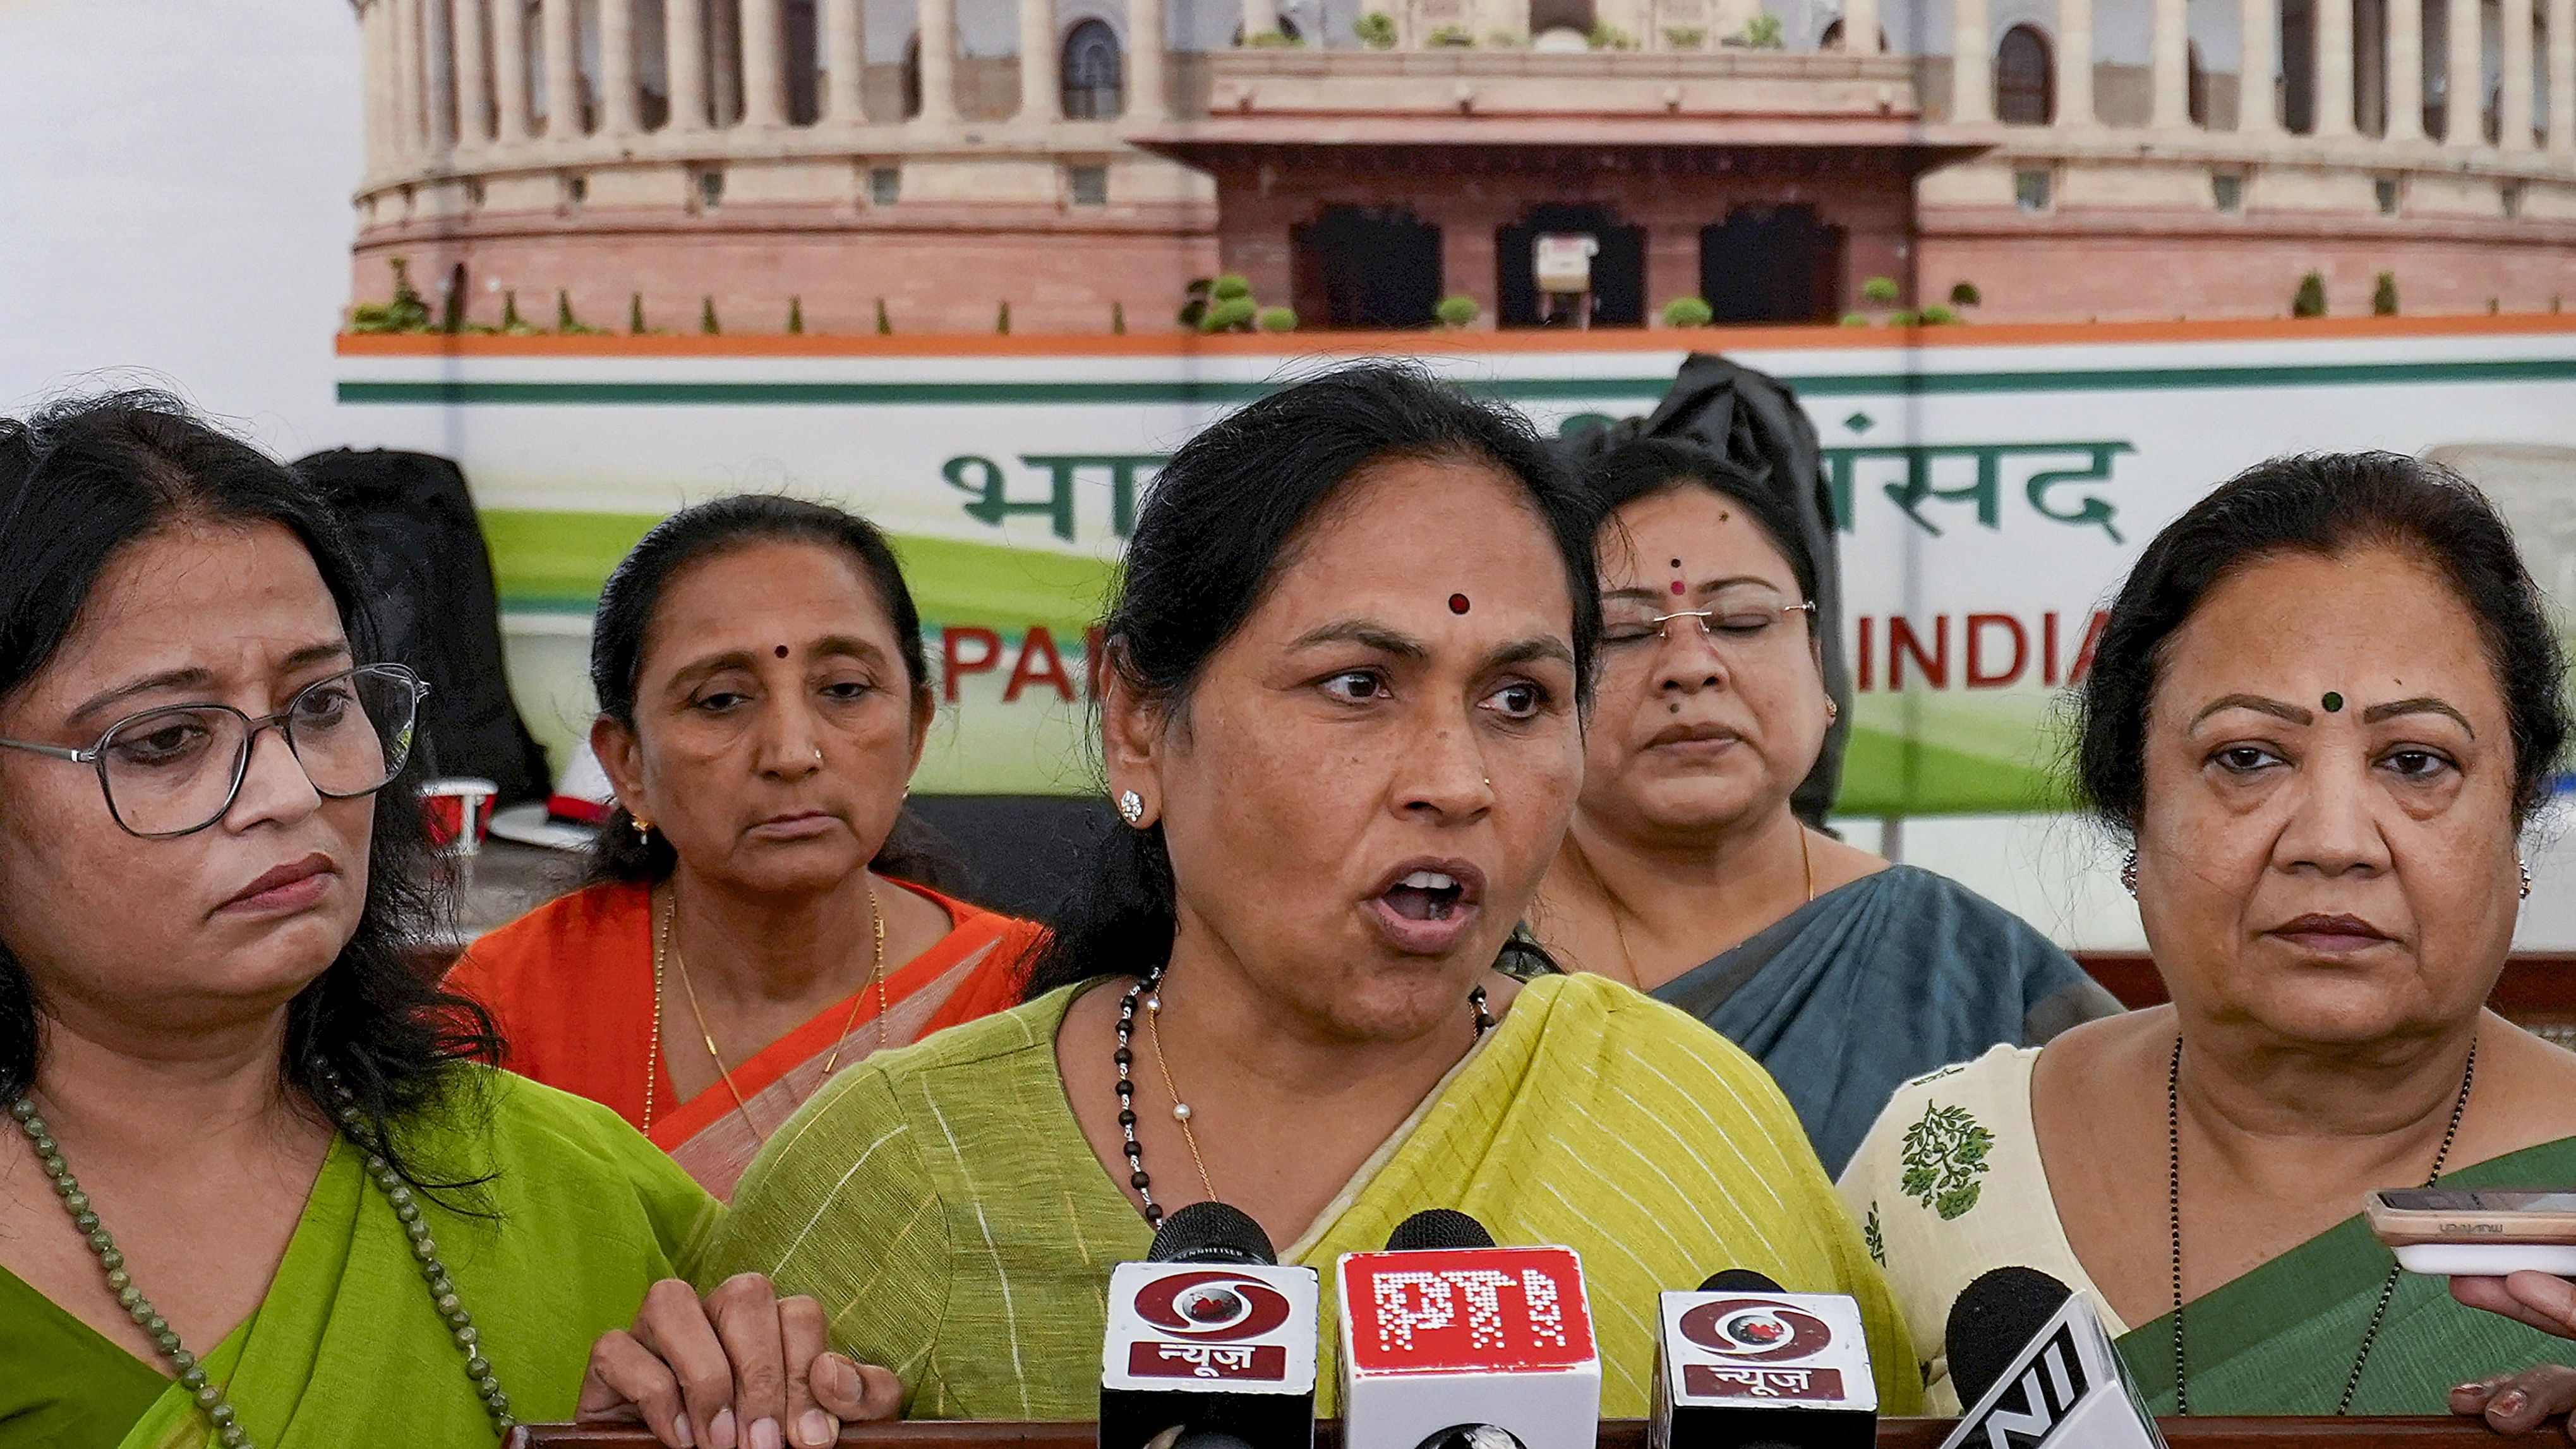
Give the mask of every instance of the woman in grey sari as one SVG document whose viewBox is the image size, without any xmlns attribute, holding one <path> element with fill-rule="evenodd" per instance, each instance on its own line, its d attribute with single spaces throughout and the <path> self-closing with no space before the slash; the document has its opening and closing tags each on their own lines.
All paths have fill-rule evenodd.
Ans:
<svg viewBox="0 0 2576 1449">
<path fill-rule="evenodd" d="M 2003 1042 L 2029 1046 L 2119 1006 L 2063 952 L 2018 918 L 1942 876 L 1886 861 L 1802 825 L 1789 797 L 1815 761 L 1836 708 L 1825 694 L 1814 611 L 1815 567 L 1786 508 L 1753 478 L 1687 443 L 1647 439 L 1603 455 L 1588 472 L 1606 514 L 1598 545 L 1605 621 L 1603 663 L 1578 812 L 1532 913 L 1531 928 L 1560 964 L 1622 979 L 1699 1017 L 1762 1061 L 1787 1093 L 1829 1171 L 1839 1172 L 1897 1085 Z"/>
</svg>

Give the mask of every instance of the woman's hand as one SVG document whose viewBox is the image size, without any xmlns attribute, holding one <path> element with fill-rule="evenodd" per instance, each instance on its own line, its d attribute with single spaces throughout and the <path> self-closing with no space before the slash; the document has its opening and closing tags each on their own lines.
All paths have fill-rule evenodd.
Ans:
<svg viewBox="0 0 2576 1449">
<path fill-rule="evenodd" d="M 2482 1416 L 2489 1427 L 2503 1433 L 2519 1433 L 2537 1429 L 2548 1419 L 2576 1407 L 2576 1368 L 2546 1363 L 2513 1375 L 2493 1377 L 2462 1384 L 2449 1390 L 2450 1407 L 2455 1414 Z M 2571 1424 L 2569 1434 L 2576 1438 L 2576 1424 Z"/>
<path fill-rule="evenodd" d="M 2576 1282 L 2545 1273 L 2524 1270 L 2503 1278 L 2453 1277 L 2449 1283 L 2453 1298 L 2466 1305 L 2511 1318 L 2561 1338 L 2576 1339 Z"/>
<path fill-rule="evenodd" d="M 643 1422 L 669 1449 L 820 1449 L 835 1442 L 842 1422 L 890 1419 L 900 1410 L 901 1386 L 893 1372 L 831 1352 L 826 1316 L 811 1296 L 778 1297 L 766 1276 L 749 1272 L 728 1279 L 702 1300 L 683 1279 L 662 1280 L 649 1291 L 632 1331 L 610 1331 L 595 1343 L 577 1413 L 582 1422 Z"/>
</svg>

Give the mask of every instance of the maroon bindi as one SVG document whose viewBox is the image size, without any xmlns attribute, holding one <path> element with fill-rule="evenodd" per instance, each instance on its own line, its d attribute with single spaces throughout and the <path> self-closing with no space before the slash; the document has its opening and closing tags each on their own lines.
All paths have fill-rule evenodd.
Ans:
<svg viewBox="0 0 2576 1449">
<path fill-rule="evenodd" d="M 1463 615 L 1470 611 L 1470 600 L 1462 593 L 1454 593 L 1449 597 L 1448 606 L 1451 612 L 1456 615 Z"/>
<path fill-rule="evenodd" d="M 778 644 L 774 651 L 776 657 L 782 659 L 788 658 L 790 653 L 789 647 L 784 644 Z"/>
</svg>

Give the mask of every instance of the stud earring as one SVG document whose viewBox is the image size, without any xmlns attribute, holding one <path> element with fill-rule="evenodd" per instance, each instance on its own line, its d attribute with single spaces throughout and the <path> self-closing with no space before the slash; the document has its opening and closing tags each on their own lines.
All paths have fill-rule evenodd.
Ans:
<svg viewBox="0 0 2576 1449">
<path fill-rule="evenodd" d="M 1138 793 L 1132 790 L 1121 792 L 1118 802 L 1119 814 L 1128 826 L 1140 828 L 1144 813 L 1144 804 Z"/>
<path fill-rule="evenodd" d="M 2527 900 L 2532 892 L 2533 878 L 2527 861 L 2518 857 L 2517 863 L 2519 874 L 2519 898 Z"/>
<path fill-rule="evenodd" d="M 635 816 L 630 819 L 631 827 L 639 841 L 648 841 L 653 827 L 649 821 L 639 816 Z"/>
<path fill-rule="evenodd" d="M 1825 700 L 1825 711 L 1830 725 L 1839 719 L 1839 705 L 1829 697 Z"/>
<path fill-rule="evenodd" d="M 2126 852 L 2119 871 L 2119 880 L 2126 892 L 2134 899 L 2138 896 L 2138 884 L 2139 858 L 2137 850 L 2133 847 Z"/>
</svg>

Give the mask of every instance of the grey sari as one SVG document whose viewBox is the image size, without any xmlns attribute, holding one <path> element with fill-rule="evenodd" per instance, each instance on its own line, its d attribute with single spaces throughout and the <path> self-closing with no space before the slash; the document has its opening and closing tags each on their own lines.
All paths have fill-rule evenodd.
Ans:
<svg viewBox="0 0 2576 1449">
<path fill-rule="evenodd" d="M 1829 1174 L 1838 1175 L 1898 1086 L 1937 1067 L 1971 1059 L 1997 1043 L 2037 1046 L 2067 1028 L 2122 1009 L 2071 958 L 2024 921 L 1945 877 L 1897 864 L 1821 895 L 1744 943 L 1654 990 L 1653 995 L 1698 1017 L 1762 1062 L 1788 1096 Z"/>
</svg>

